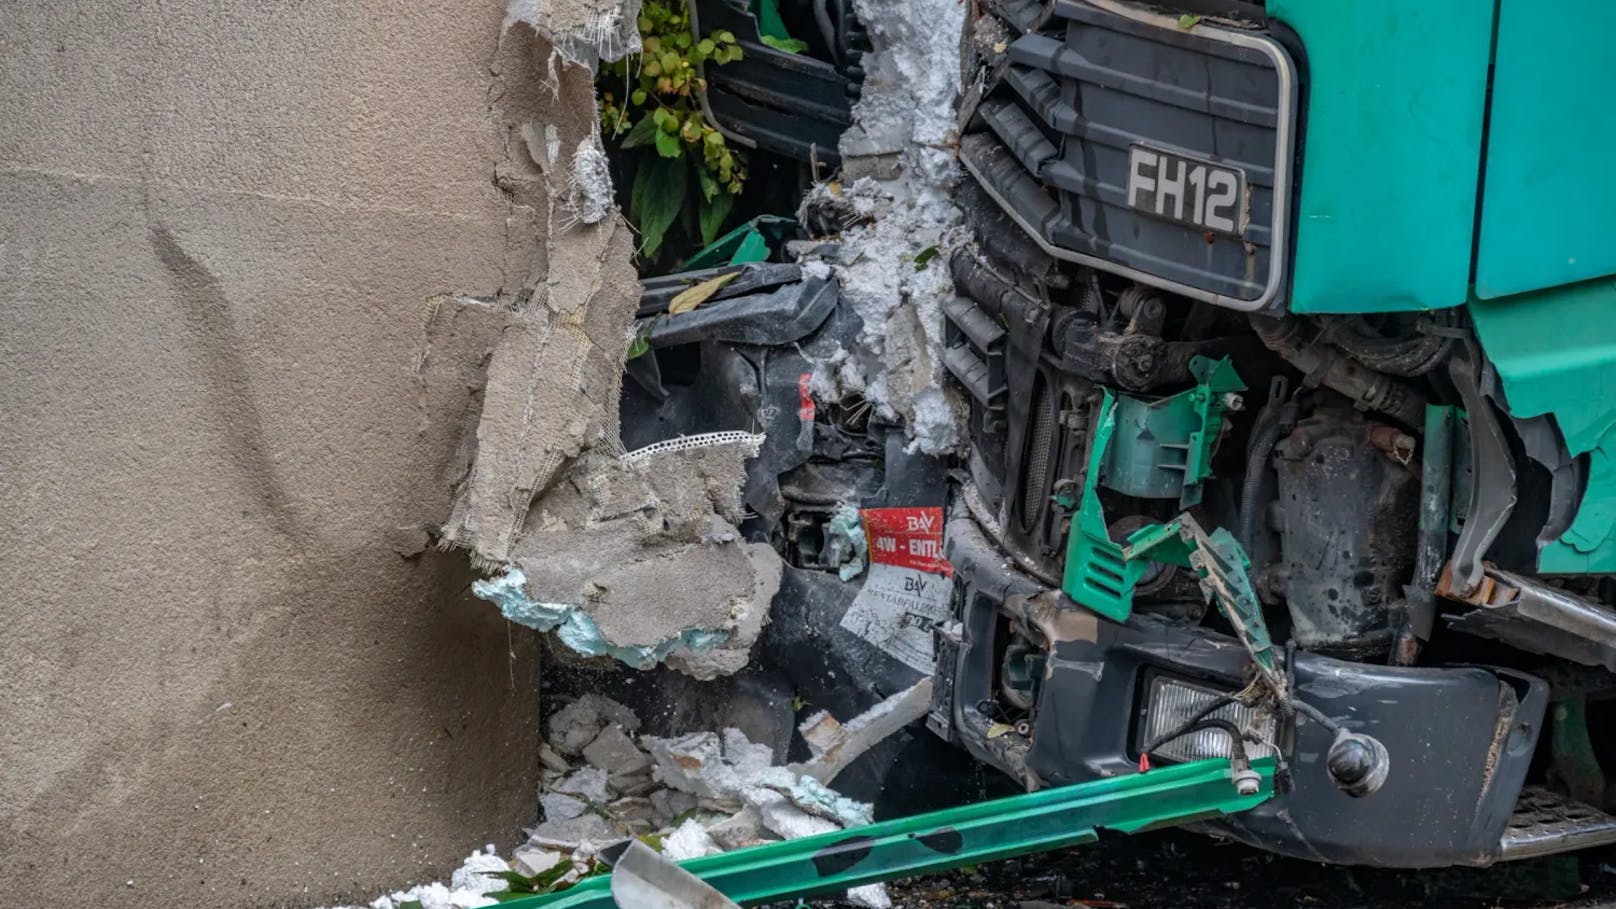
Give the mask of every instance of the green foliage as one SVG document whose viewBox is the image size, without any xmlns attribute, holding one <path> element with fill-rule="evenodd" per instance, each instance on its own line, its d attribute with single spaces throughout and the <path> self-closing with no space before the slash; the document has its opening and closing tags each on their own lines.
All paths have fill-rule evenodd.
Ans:
<svg viewBox="0 0 1616 909">
<path fill-rule="evenodd" d="M 577 882 L 573 881 L 563 882 L 563 878 L 573 869 L 574 865 L 571 859 L 563 858 L 551 867 L 532 877 L 525 876 L 515 870 L 501 871 L 486 871 L 481 873 L 506 881 L 507 890 L 490 892 L 485 895 L 502 903 L 522 899 L 536 895 L 553 893 L 568 889 Z"/>
<path fill-rule="evenodd" d="M 764 35 L 760 37 L 764 44 L 772 48 L 788 53 L 799 54 L 807 50 L 808 46 L 806 42 L 795 38 L 780 38 L 770 35 Z"/>
<path fill-rule="evenodd" d="M 742 151 L 730 147 L 722 134 L 707 124 L 700 111 L 699 92 L 707 86 L 701 74 L 704 66 L 721 65 L 740 59 L 743 53 L 733 33 L 722 29 L 700 40 L 692 34 L 686 0 L 645 0 L 638 21 L 643 46 L 642 53 L 602 68 L 600 114 L 604 134 L 628 154 L 634 173 L 630 194 L 630 214 L 641 234 L 643 255 L 655 259 L 671 227 L 680 221 L 680 213 L 693 201 L 697 214 L 694 229 L 705 245 L 717 236 L 747 178 Z"/>
</svg>

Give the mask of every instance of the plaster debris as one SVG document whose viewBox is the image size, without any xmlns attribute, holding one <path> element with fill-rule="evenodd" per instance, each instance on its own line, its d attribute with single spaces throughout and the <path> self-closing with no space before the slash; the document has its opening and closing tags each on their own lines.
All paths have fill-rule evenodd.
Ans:
<svg viewBox="0 0 1616 909">
<path fill-rule="evenodd" d="M 945 387 L 941 354 L 944 344 L 942 303 L 955 295 L 948 267 L 949 252 L 968 240 L 961 213 L 952 201 L 952 187 L 961 175 L 953 152 L 957 141 L 954 102 L 959 86 L 958 67 L 937 63 L 955 59 L 965 5 L 955 0 L 857 0 L 854 6 L 876 49 L 864 58 L 866 77 L 861 97 L 853 112 L 855 123 L 841 138 L 845 174 L 879 174 L 859 177 L 847 186 L 821 184 L 804 202 L 804 209 L 835 212 L 828 220 L 844 225 L 836 258 L 811 266 L 836 273 L 845 299 L 864 322 L 852 348 L 817 362 L 811 385 L 816 395 L 835 400 L 861 395 L 886 419 L 903 419 L 911 437 L 910 450 L 937 455 L 952 453 L 961 445 L 962 403 Z M 895 168 L 868 165 L 872 158 L 890 162 Z"/>
<path fill-rule="evenodd" d="M 541 849 L 530 845 L 518 846 L 513 852 L 510 863 L 511 869 L 526 877 L 535 877 L 541 873 L 549 870 L 562 861 L 565 856 L 558 851 Z"/>
<path fill-rule="evenodd" d="M 574 796 L 548 790 L 540 795 L 540 804 L 542 815 L 546 820 L 563 821 L 579 817 L 589 810 L 588 802 Z"/>
<path fill-rule="evenodd" d="M 412 901 L 419 902 L 422 909 L 476 909 L 480 907 L 497 905 L 498 901 L 486 894 L 507 889 L 507 883 L 497 875 L 483 873 L 510 871 L 510 866 L 496 854 L 493 845 L 488 845 L 485 850 L 474 851 L 452 875 L 449 884 L 437 883 L 424 884 L 379 897 L 369 904 L 372 909 L 398 909 L 401 905 Z"/>
<path fill-rule="evenodd" d="M 713 839 L 704 826 L 694 818 L 687 820 L 663 839 L 663 854 L 673 861 L 682 861 L 714 854 L 724 851 Z"/>
<path fill-rule="evenodd" d="M 595 739 L 608 724 L 614 725 L 628 733 L 636 732 L 640 727 L 640 720 L 631 709 L 611 699 L 592 693 L 587 693 L 562 707 L 550 716 L 547 725 L 550 745 L 561 754 L 576 757 Z M 562 771 L 570 769 L 563 762 Z"/>
<path fill-rule="evenodd" d="M 768 544 L 745 542 L 736 526 L 743 518 L 740 490 L 746 460 L 756 455 L 762 436 L 726 432 L 617 457 L 590 453 L 525 516 L 525 526 L 507 554 L 515 565 L 497 578 L 473 583 L 474 593 L 497 604 L 510 620 L 556 634 L 563 644 L 586 656 L 609 656 L 644 670 L 662 661 L 699 679 L 731 674 L 747 664 L 751 646 L 761 632 L 784 565 Z"/>
<path fill-rule="evenodd" d="M 601 732 L 582 752 L 582 757 L 591 765 L 613 776 L 628 777 L 649 770 L 652 763 L 650 757 L 636 746 L 622 728 L 616 725 L 608 725 Z"/>
<path fill-rule="evenodd" d="M 896 718 L 907 715 L 912 701 L 929 698 L 929 687 L 916 686 L 843 725 L 824 715 L 814 717 L 810 748 L 816 757 L 805 765 L 779 766 L 774 751 L 734 728 L 669 737 L 633 736 L 638 720 L 621 725 L 602 722 L 593 742 L 577 748 L 590 765 L 566 777 L 557 777 L 541 796 L 547 811 L 556 798 L 572 799 L 583 792 L 595 803 L 605 779 L 605 809 L 567 817 L 546 817 L 514 858 L 531 867 L 553 854 L 574 862 L 576 874 L 587 874 L 599 849 L 623 838 L 656 833 L 666 856 L 677 861 L 768 842 L 820 834 L 873 822 L 873 806 L 838 794 L 826 784 L 835 771 L 876 741 L 883 730 L 897 731 Z M 604 715 L 627 709 L 592 694 L 559 710 L 548 727 L 552 744 L 578 739 Z M 622 792 L 617 780 L 634 778 L 609 771 L 643 764 L 651 767 L 651 790 L 642 796 Z M 849 891 L 847 899 L 859 906 L 886 906 L 884 888 L 875 886 Z M 823 780 L 808 771 L 817 765 Z"/>
<path fill-rule="evenodd" d="M 503 28 L 507 30 L 519 23 L 524 23 L 554 42 L 557 53 L 570 62 L 594 66 L 600 61 L 615 61 L 640 50 L 640 37 L 636 22 L 641 6 L 640 0 L 509 0 Z"/>
<path fill-rule="evenodd" d="M 933 680 L 927 677 L 908 689 L 887 698 L 844 724 L 825 711 L 812 715 L 799 726 L 799 731 L 809 746 L 812 756 L 809 761 L 793 766 L 798 772 L 823 784 L 831 783 L 841 771 L 876 744 L 924 717 L 930 709 L 933 691 Z"/>
</svg>

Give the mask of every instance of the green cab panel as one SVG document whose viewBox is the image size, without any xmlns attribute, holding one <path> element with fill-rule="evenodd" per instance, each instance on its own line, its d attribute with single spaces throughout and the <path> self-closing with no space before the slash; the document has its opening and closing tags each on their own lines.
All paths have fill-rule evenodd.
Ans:
<svg viewBox="0 0 1616 909">
<path fill-rule="evenodd" d="M 1445 308 L 1463 304 L 1468 296 L 1492 27 L 1492 3 L 1473 0 L 1267 0 L 1268 15 L 1295 30 L 1305 50 L 1306 77 L 1300 197 L 1296 208 L 1291 310 L 1302 313 L 1369 313 Z"/>
<path fill-rule="evenodd" d="M 1571 454 L 1586 457 L 1587 475 L 1584 494 L 1572 523 L 1563 534 L 1540 551 L 1538 570 L 1550 574 L 1616 572 L 1616 278 L 1605 278 L 1519 295 L 1489 299 L 1471 298 L 1469 308 L 1481 345 L 1498 372 L 1511 413 L 1520 417 L 1552 415 Z"/>
<path fill-rule="evenodd" d="M 1501 297 L 1616 274 L 1616 232 L 1610 225 L 1616 209 L 1616 156 L 1616 104 L 1610 94 L 1616 78 L 1616 3 L 1611 0 L 1501 0 L 1476 263 L 1475 292 L 1482 298 Z"/>
</svg>

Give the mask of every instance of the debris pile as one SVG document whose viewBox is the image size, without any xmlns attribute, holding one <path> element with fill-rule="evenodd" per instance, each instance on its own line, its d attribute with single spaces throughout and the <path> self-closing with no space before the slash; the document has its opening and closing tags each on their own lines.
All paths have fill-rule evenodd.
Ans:
<svg viewBox="0 0 1616 909">
<path fill-rule="evenodd" d="M 752 742 L 737 728 L 662 737 L 641 733 L 641 720 L 629 707 L 597 694 L 585 694 L 552 714 L 538 755 L 545 767 L 540 798 L 542 820 L 506 861 L 491 846 L 472 853 L 447 883 L 424 884 L 377 898 L 370 909 L 472 909 L 495 904 L 514 881 L 543 884 L 536 892 L 549 892 L 605 870 L 599 859 L 606 847 L 636 837 L 676 862 L 760 844 L 827 833 L 873 822 L 872 806 L 840 795 L 827 785 L 845 767 L 872 746 L 923 715 L 932 699 L 929 679 L 883 701 L 844 724 L 822 711 L 798 726 L 812 756 L 805 762 L 781 766 L 771 746 Z M 878 909 L 892 905 L 882 884 L 849 889 L 846 899 L 853 904 Z"/>
<path fill-rule="evenodd" d="M 803 764 L 780 766 L 770 745 L 752 742 L 735 728 L 665 737 L 637 735 L 641 720 L 624 706 L 599 695 L 585 695 L 552 715 L 541 754 L 545 763 L 542 822 L 530 832 L 529 842 L 512 854 L 516 870 L 525 874 L 542 872 L 565 860 L 573 863 L 570 880 L 590 873 L 601 848 L 628 837 L 642 837 L 676 862 L 773 841 L 811 836 L 873 822 L 871 805 L 840 796 L 825 783 L 860 752 L 921 714 L 930 698 L 929 684 L 900 694 L 844 726 L 826 714 L 813 716 L 801 726 L 814 757 Z M 848 899 L 858 905 L 877 907 L 890 905 L 881 886 L 850 890 Z"/>
</svg>

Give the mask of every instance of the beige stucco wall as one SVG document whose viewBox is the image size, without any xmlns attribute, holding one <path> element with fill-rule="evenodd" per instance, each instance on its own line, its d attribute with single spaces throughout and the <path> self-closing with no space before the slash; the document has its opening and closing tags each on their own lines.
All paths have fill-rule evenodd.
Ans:
<svg viewBox="0 0 1616 909">
<path fill-rule="evenodd" d="M 495 58 L 503 5 L 339 0 L 182 2 L 7 0 L 0 7 L 0 600 L 0 905 L 310 906 L 441 875 L 477 844 L 511 844 L 534 813 L 535 645 L 470 595 L 466 556 L 426 549 L 424 530 L 447 515 L 456 444 L 478 405 L 476 375 L 492 329 L 468 311 L 428 324 L 428 299 L 439 293 L 495 294 L 521 284 L 539 248 L 534 216 L 493 183 L 510 131 L 496 107 Z"/>
</svg>

